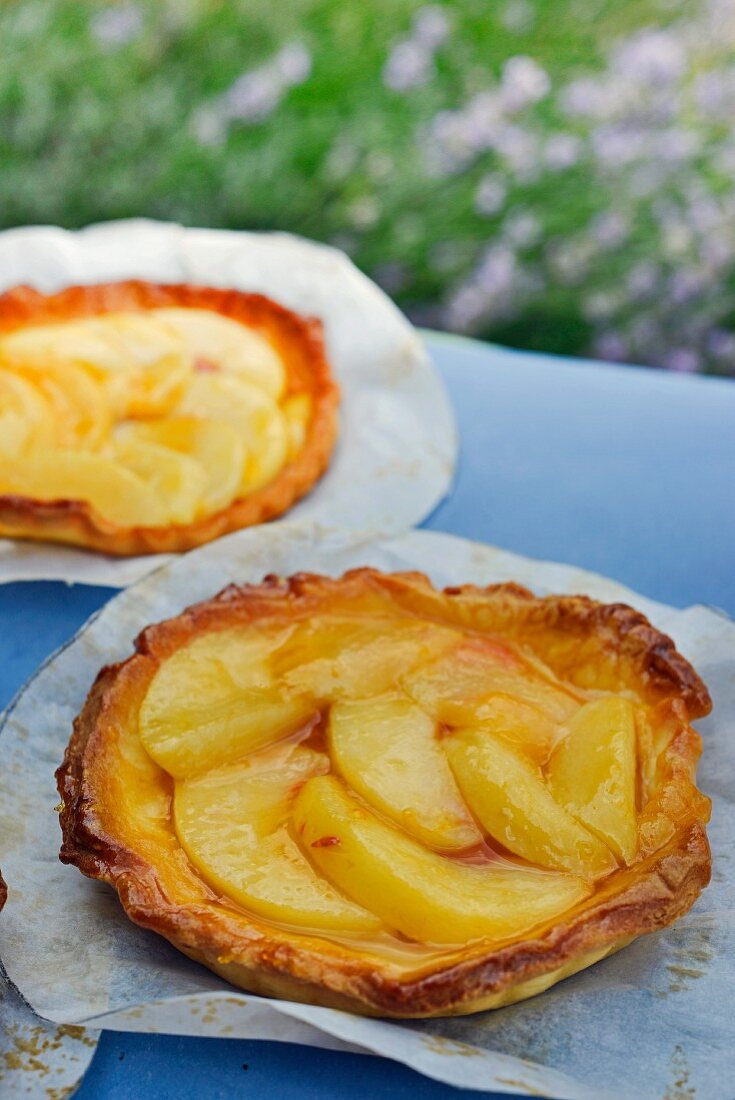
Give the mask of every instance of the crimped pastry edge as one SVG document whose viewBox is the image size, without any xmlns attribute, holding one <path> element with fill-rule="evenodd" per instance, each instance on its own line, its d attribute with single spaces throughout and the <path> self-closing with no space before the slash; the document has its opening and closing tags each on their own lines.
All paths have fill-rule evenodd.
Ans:
<svg viewBox="0 0 735 1100">
<path fill-rule="evenodd" d="M 123 527 L 103 517 L 88 502 L 75 500 L 40 501 L 12 494 L 0 494 L 0 536 L 75 545 L 117 556 L 185 551 L 242 528 L 262 523 L 282 515 L 312 489 L 327 468 L 336 439 L 339 392 L 326 357 L 321 320 L 301 317 L 263 295 L 184 284 L 160 284 L 131 280 L 114 283 L 71 287 L 49 296 L 28 287 L 16 287 L 0 295 L 0 335 L 28 326 L 60 322 L 119 311 L 140 311 L 168 307 L 207 309 L 266 331 L 282 352 L 287 379 L 305 381 L 314 406 L 304 445 L 297 457 L 281 469 L 273 481 L 222 510 L 188 524 L 153 527 Z"/>
<path fill-rule="evenodd" d="M 711 706 L 705 685 L 671 642 L 636 611 L 621 604 L 604 605 L 583 597 L 536 597 L 516 584 L 436 590 L 422 574 L 384 574 L 372 569 L 358 569 L 336 580 L 303 573 L 287 579 L 268 577 L 259 585 L 233 586 L 165 622 L 146 628 L 137 638 L 135 656 L 101 671 L 78 719 L 57 778 L 61 798 L 62 861 L 76 865 L 85 875 L 108 882 L 116 889 L 129 919 L 166 937 L 185 954 L 209 967 L 236 986 L 261 994 L 345 1009 L 362 1014 L 403 1018 L 464 1014 L 505 1005 L 532 995 L 622 947 L 635 937 L 664 927 L 686 913 L 710 879 L 711 859 L 705 829 L 709 803 L 692 784 L 702 742 L 688 721 L 708 712 Z M 554 624 L 584 648 L 594 641 L 622 672 L 620 681 L 636 687 L 654 705 L 668 706 L 678 727 L 666 755 L 667 780 L 677 797 L 668 801 L 674 828 L 670 841 L 632 867 L 613 874 L 590 902 L 562 915 L 559 921 L 520 941 L 482 951 L 476 944 L 465 956 L 412 976 L 395 977 L 371 956 L 357 957 L 308 936 L 284 934 L 245 912 L 211 914 L 179 907 L 164 892 L 154 866 L 103 828 L 100 818 L 105 778 L 96 767 L 97 741 L 125 670 L 133 671 L 135 662 L 158 662 L 198 633 L 257 618 L 275 605 L 301 599 L 316 601 L 343 583 L 358 591 L 373 586 L 404 606 L 421 607 L 435 618 L 443 605 L 446 621 L 466 623 L 481 611 L 494 611 L 499 620 Z"/>
</svg>

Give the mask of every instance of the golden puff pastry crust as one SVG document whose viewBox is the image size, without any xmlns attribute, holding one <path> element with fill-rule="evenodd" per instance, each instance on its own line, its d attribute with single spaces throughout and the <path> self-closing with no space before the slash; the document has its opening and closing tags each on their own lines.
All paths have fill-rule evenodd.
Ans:
<svg viewBox="0 0 735 1100">
<path fill-rule="evenodd" d="M 127 915 L 235 985 L 258 993 L 387 1017 L 425 1017 L 469 1013 L 504 1005 L 535 994 L 687 912 L 709 880 L 708 801 L 694 785 L 701 741 L 689 723 L 711 709 L 706 687 L 672 642 L 632 608 L 568 596 L 537 597 L 515 584 L 437 590 L 419 573 L 386 574 L 364 567 L 336 579 L 306 574 L 225 588 L 220 594 L 140 633 L 134 657 L 100 672 L 75 727 L 57 778 L 61 796 L 62 860 L 115 887 Z"/>
<path fill-rule="evenodd" d="M 190 285 L 161 285 L 139 281 L 72 287 L 48 296 L 23 286 L 0 295 L 0 372 L 12 401 L 19 400 L 40 417 L 59 416 L 59 388 L 74 393 L 73 416 L 90 419 L 62 453 L 62 462 L 76 462 L 77 453 L 123 458 L 122 482 L 110 481 L 110 468 L 97 479 L 101 488 L 94 499 L 64 489 L 57 449 L 48 463 L 60 491 L 32 493 L 6 479 L 0 485 L 0 536 L 72 544 L 119 556 L 184 551 L 233 531 L 278 517 L 312 489 L 327 467 L 336 440 L 339 393 L 325 353 L 321 321 L 299 316 L 262 295 Z M 227 492 L 226 442 L 238 446 L 235 414 L 243 391 L 255 396 L 254 422 L 271 408 L 271 419 L 261 430 L 273 434 L 274 426 L 289 437 L 269 469 Z M 281 375 L 274 389 L 265 378 L 244 373 L 245 383 L 209 354 L 202 319 L 209 322 L 218 341 L 232 345 L 232 333 L 239 331 L 249 341 L 238 357 L 245 360 L 250 347 Z M 214 418 L 197 466 L 192 464 L 192 437 L 208 418 L 206 386 L 214 373 L 231 388 L 215 395 Z M 140 397 L 123 402 L 121 356 L 135 359 Z M 63 363 L 53 363 L 37 337 L 53 332 L 64 342 Z M 159 485 L 157 501 L 172 508 L 162 523 L 150 506 L 150 484 Z M 195 504 L 192 486 L 197 477 L 210 492 Z M 151 318 L 158 343 L 140 330 L 140 318 Z M 26 453 L 16 460 L 3 459 L 6 472 L 16 466 L 22 476 Z M 70 325 L 82 339 L 78 356 L 69 340 Z M 111 361 L 101 364 L 94 359 L 101 340 Z M 123 330 L 112 341 L 98 323 Z M 96 327 L 93 347 L 84 326 L 90 321 Z M 119 516 L 122 496 L 131 497 L 123 520 Z M 165 472 L 178 461 L 174 482 Z M 106 442 L 111 432 L 119 432 L 122 441 Z M 252 461 L 257 464 L 260 440 L 254 444 Z M 43 466 L 36 479 L 45 490 Z M 80 477 L 86 484 L 90 470 L 85 466 Z M 68 384 L 59 370 L 74 373 Z M 0 376 L 0 415 L 2 411 L 3 380 Z M 177 512 L 170 502 L 184 501 Z M 156 454 L 165 464 L 156 469 Z M 155 401 L 144 388 L 155 389 Z"/>
</svg>

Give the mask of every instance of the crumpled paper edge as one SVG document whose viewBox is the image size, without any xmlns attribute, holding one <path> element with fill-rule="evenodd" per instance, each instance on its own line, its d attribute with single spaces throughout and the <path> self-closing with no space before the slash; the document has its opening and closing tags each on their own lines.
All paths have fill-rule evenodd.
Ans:
<svg viewBox="0 0 735 1100">
<path fill-rule="evenodd" d="M 72 1095 L 77 1088 L 91 1061 L 98 1043 L 98 1031 L 91 1028 L 65 1024 L 57 1025 L 43 1020 L 32 1011 L 7 979 L 0 966 L 0 1096 L 30 1100 L 61 1100 Z"/>
</svg>

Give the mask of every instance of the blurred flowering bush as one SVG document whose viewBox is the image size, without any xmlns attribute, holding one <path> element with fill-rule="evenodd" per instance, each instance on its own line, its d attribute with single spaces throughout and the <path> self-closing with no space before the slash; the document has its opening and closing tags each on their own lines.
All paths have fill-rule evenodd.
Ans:
<svg viewBox="0 0 735 1100">
<path fill-rule="evenodd" d="M 406 0 L 289 0 L 191 0 L 115 5 L 76 0 L 6 0 L 0 12 L 0 225 L 50 221 L 70 226 L 138 214 L 215 226 L 287 229 L 337 244 L 382 285 L 416 321 L 520 346 L 653 364 L 677 370 L 735 374 L 735 127 L 735 0 L 460 0 L 426 5 Z"/>
</svg>

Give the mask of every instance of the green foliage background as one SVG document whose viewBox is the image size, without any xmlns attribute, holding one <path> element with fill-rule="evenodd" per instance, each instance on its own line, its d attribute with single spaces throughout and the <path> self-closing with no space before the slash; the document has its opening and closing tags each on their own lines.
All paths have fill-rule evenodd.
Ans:
<svg viewBox="0 0 735 1100">
<path fill-rule="evenodd" d="M 613 356 L 670 365 L 627 332 L 643 307 L 631 291 L 601 321 L 580 305 L 580 294 L 614 295 L 632 270 L 661 246 L 650 199 L 624 209 L 629 225 L 624 243 L 595 256 L 582 281 L 556 279 L 546 260 L 549 242 L 565 241 L 617 202 L 616 178 L 593 173 L 586 154 L 562 173 L 508 174 L 504 208 L 489 216 L 477 212 L 476 191 L 499 157 L 487 148 L 442 174 L 427 169 L 426 150 L 437 115 L 460 107 L 485 88 L 498 86 L 508 57 L 529 55 L 549 74 L 552 90 L 605 67 L 613 45 L 648 27 L 674 27 L 691 13 L 696 0 L 522 0 L 514 26 L 510 3 L 464 0 L 443 6 L 451 31 L 433 58 L 431 78 L 404 92 L 387 87 L 384 72 L 392 48 L 408 36 L 422 5 L 406 0 L 289 0 L 183 0 L 117 8 L 124 30 L 101 33 L 99 20 L 112 6 L 80 0 L 8 0 L 0 5 L 0 226 L 53 222 L 68 227 L 136 215 L 230 228 L 278 228 L 339 244 L 419 322 L 468 330 L 507 343 L 576 355 L 595 350 L 594 339 L 613 329 L 625 347 Z M 514 208 L 532 212 L 542 231 L 521 250 L 525 269 L 542 273 L 539 286 L 520 295 L 520 304 L 454 322 L 449 300 L 472 274 Z M 238 77 L 268 62 L 285 44 L 297 42 L 308 50 L 312 62 L 308 78 L 291 86 L 264 118 L 228 118 L 216 140 L 203 140 L 195 120 L 222 101 Z M 730 358 L 709 354 L 713 330 L 725 341 L 733 318 L 727 300 L 693 333 L 679 335 L 651 305 L 646 307 L 674 352 L 682 343 L 696 354 L 694 368 L 730 372 Z M 588 142 L 594 124 L 565 116 L 554 93 L 533 104 L 533 132 L 578 132 Z M 692 163 L 716 199 L 727 182 L 696 157 Z M 688 254 L 669 262 L 662 279 L 683 266 L 695 270 L 698 256 Z M 731 286 L 731 268 L 725 265 L 717 286 Z"/>
</svg>

